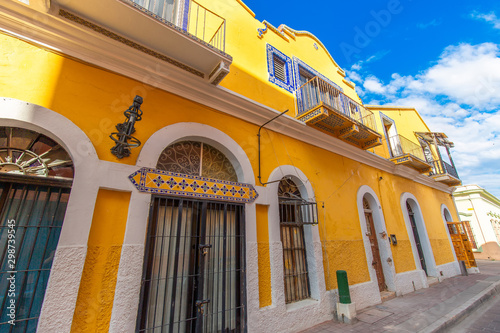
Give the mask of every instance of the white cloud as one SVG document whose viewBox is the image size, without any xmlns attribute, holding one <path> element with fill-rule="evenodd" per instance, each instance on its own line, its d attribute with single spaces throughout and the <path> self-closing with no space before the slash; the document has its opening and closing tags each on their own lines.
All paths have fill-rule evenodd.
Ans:
<svg viewBox="0 0 500 333">
<path fill-rule="evenodd" d="M 475 12 L 474 11 L 471 15 L 471 17 L 476 19 L 483 20 L 489 23 L 493 24 L 494 28 L 496 29 L 500 29 L 500 20 L 496 15 L 494 12 L 489 12 L 491 13 L 486 14 Z"/>
<path fill-rule="evenodd" d="M 356 72 L 355 71 L 354 67 L 353 65 L 353 69 L 351 71 L 347 70 L 346 72 L 348 79 L 354 82 L 362 82 L 363 80 L 361 76 Z"/>
<path fill-rule="evenodd" d="M 382 83 L 379 79 L 373 76 L 370 76 L 365 80 L 363 84 L 363 89 L 364 87 L 366 91 L 370 93 L 385 94 L 387 89 Z"/>
<path fill-rule="evenodd" d="M 392 75 L 389 84 L 384 84 L 379 78 L 368 74 L 361 83 L 365 99 L 371 104 L 389 104 L 415 107 L 421 114 L 432 131 L 443 132 L 456 144 L 451 153 L 463 183 L 473 183 L 482 186 L 495 195 L 500 196 L 500 53 L 498 45 L 489 42 L 477 45 L 463 44 L 447 47 L 437 61 L 426 70 L 415 75 L 403 76 L 396 73 Z M 360 75 L 353 70 L 351 75 Z"/>
<path fill-rule="evenodd" d="M 360 70 L 362 68 L 360 63 L 357 63 L 351 66 L 351 70 Z"/>
<path fill-rule="evenodd" d="M 456 46 L 450 46 L 445 49 L 437 63 L 423 72 L 413 76 L 402 76 L 393 73 L 391 82 L 384 88 L 374 84 L 377 78 L 368 77 L 369 82 L 368 87 L 373 93 L 388 93 L 392 96 L 399 95 L 408 96 L 417 94 L 431 94 L 437 96 L 443 96 L 460 105 L 464 104 L 476 108 L 487 110 L 495 110 L 500 104 L 500 50 L 498 45 L 491 43 L 485 43 L 477 45 L 463 44 Z"/>
</svg>

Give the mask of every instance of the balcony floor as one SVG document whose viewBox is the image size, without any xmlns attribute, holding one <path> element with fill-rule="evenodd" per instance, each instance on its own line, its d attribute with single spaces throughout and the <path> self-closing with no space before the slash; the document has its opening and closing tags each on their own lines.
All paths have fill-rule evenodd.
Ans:
<svg viewBox="0 0 500 333">
<path fill-rule="evenodd" d="M 431 165 L 425 162 L 411 154 L 406 154 L 393 158 L 389 159 L 396 164 L 400 164 L 408 166 L 415 169 L 421 173 L 427 173 L 431 171 Z"/>
<path fill-rule="evenodd" d="M 326 133 L 357 147 L 365 150 L 376 146 L 381 145 L 381 135 L 375 131 L 351 118 L 321 103 L 320 105 L 298 116 L 297 119 L 304 122 L 308 125 L 316 128 Z"/>
<path fill-rule="evenodd" d="M 441 182 L 448 185 L 449 186 L 458 186 L 462 184 L 461 180 L 449 174 L 436 174 L 430 176 L 436 181 Z"/>
<path fill-rule="evenodd" d="M 60 10 L 58 15 L 63 19 L 75 22 L 82 25 L 88 29 L 131 47 L 202 78 L 206 79 L 215 80 L 212 76 L 220 74 L 218 70 L 221 65 L 228 69 L 233 57 L 197 37 L 192 35 L 174 24 L 160 18 L 128 0 L 114 1 L 89 0 L 85 1 L 67 1 L 57 0 Z M 222 80 L 223 76 L 217 78 L 215 85 Z M 228 71 L 223 73 L 224 77 Z"/>
</svg>

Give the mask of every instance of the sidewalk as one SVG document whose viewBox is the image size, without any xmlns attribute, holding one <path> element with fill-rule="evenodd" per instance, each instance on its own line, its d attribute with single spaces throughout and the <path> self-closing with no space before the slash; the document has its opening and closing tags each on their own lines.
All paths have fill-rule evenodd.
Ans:
<svg viewBox="0 0 500 333">
<path fill-rule="evenodd" d="M 377 333 L 382 332 L 420 332 L 424 333 L 443 332 L 452 325 L 470 313 L 484 302 L 494 295 L 500 293 L 500 262 L 478 261 L 478 266 L 482 273 L 465 276 L 459 276 L 447 279 L 428 288 L 418 290 L 412 293 L 389 300 L 381 304 L 360 310 L 357 315 L 358 322 L 352 325 L 340 323 L 333 320 L 316 326 L 303 332 L 304 333 L 347 332 Z"/>
</svg>

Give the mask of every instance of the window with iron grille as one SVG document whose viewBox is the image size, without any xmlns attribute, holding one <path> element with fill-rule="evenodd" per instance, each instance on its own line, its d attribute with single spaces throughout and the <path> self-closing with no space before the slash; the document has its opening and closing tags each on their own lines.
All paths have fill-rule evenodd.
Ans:
<svg viewBox="0 0 500 333">
<path fill-rule="evenodd" d="M 286 303 L 290 303 L 302 300 L 310 297 L 310 288 L 307 265 L 306 245 L 304 234 L 304 225 L 317 223 L 317 210 L 316 203 L 311 203 L 302 199 L 297 186 L 292 180 L 284 178 L 280 182 L 278 191 L 281 239 L 283 250 L 284 280 L 285 294 Z"/>
<path fill-rule="evenodd" d="M 147 240 L 138 319 L 136 332 L 246 332 L 245 281 L 245 244 L 244 205 L 238 204 L 165 197 L 153 197 Z"/>
<path fill-rule="evenodd" d="M 245 239 L 244 205 L 224 202 L 159 196 L 155 196 L 152 200 L 148 227 L 139 310 L 136 332 L 246 332 Z M 157 164 L 158 169 L 184 174 L 229 181 L 237 181 L 236 172 L 230 161 L 222 152 L 207 144 L 195 141 L 181 141 L 168 146 L 159 157 Z"/>
<path fill-rule="evenodd" d="M 73 164 L 67 152 L 58 144 L 46 136 L 36 132 L 20 128 L 0 127 L 0 332 L 12 332 L 27 333 L 36 331 L 54 256 L 56 251 L 70 193 L 73 175 Z M 15 317 L 13 324 L 8 322 L 12 319 L 8 308 L 11 304 L 15 304 Z M 14 289 L 9 281 L 14 281 Z"/>
</svg>

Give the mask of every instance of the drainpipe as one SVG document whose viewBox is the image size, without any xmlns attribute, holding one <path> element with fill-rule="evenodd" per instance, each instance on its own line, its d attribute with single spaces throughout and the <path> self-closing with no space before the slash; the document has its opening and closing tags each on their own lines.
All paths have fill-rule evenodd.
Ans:
<svg viewBox="0 0 500 333">
<path fill-rule="evenodd" d="M 281 113 L 265 123 L 261 126 L 260 126 L 257 134 L 258 140 L 258 178 L 261 185 L 264 185 L 280 181 L 281 180 L 270 182 L 262 183 L 261 178 L 261 137 L 260 133 L 262 128 L 269 123 L 288 112 L 289 110 L 287 109 Z"/>
</svg>

